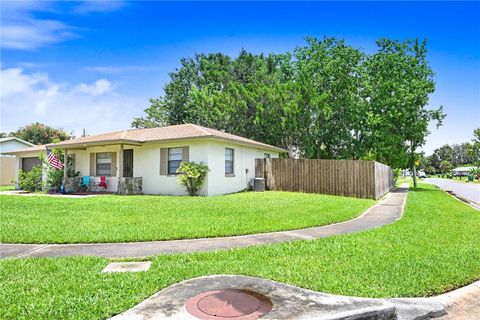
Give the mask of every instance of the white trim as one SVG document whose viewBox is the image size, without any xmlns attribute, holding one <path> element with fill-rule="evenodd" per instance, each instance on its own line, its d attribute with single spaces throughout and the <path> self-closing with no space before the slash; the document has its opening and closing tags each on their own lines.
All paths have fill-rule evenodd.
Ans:
<svg viewBox="0 0 480 320">
<path fill-rule="evenodd" d="M 16 141 L 31 147 L 31 146 L 35 146 L 35 145 L 31 143 L 17 137 L 7 137 L 5 138 L 0 138 L 0 143 L 9 141 L 13 140 L 17 140 Z"/>
</svg>

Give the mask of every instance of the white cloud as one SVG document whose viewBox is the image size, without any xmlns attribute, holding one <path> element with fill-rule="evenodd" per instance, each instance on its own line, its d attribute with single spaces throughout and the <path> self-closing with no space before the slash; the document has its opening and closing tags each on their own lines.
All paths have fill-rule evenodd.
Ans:
<svg viewBox="0 0 480 320">
<path fill-rule="evenodd" d="M 82 83 L 76 87 L 79 91 L 83 93 L 88 94 L 95 96 L 101 95 L 107 92 L 113 91 L 113 87 L 111 83 L 106 79 L 99 79 L 94 83 L 90 85 Z"/>
<path fill-rule="evenodd" d="M 91 134 L 128 128 L 133 118 L 142 114 L 146 101 L 125 96 L 117 92 L 115 87 L 108 79 L 99 79 L 92 83 L 86 83 L 74 84 L 55 82 L 50 79 L 46 73 L 27 73 L 20 68 L 0 69 L 0 104 L 1 126 L 0 131 L 9 132 L 36 121 L 44 123 L 51 126 L 63 128 L 68 131 L 74 130 L 78 135 L 84 127 Z"/>
<path fill-rule="evenodd" d="M 72 27 L 58 20 L 50 19 L 41 19 L 34 17 L 33 12 L 38 12 L 52 11 L 50 3 L 39 1 L 35 2 L 25 1 L 6 1 L 1 3 L 2 12 L 0 33 L 1 47 L 4 48 L 24 50 L 30 50 L 77 37 Z"/>
<path fill-rule="evenodd" d="M 79 37 L 76 32 L 80 29 L 62 22 L 65 14 L 84 14 L 107 13 L 121 9 L 126 5 L 124 1 L 72 1 L 68 2 L 67 9 L 52 1 L 27 1 L 0 1 L 1 11 L 0 46 L 4 48 L 22 50 L 32 50 L 49 45 Z M 55 18 L 40 18 L 35 14 L 40 13 L 47 13 Z"/>
<path fill-rule="evenodd" d="M 81 14 L 100 13 L 106 13 L 118 10 L 124 7 L 127 4 L 123 1 L 117 1 L 97 0 L 95 1 L 83 1 L 77 5 L 73 9 L 73 13 Z"/>
<path fill-rule="evenodd" d="M 22 21 L 19 21 L 3 25 L 0 31 L 1 45 L 4 48 L 27 50 L 35 49 L 39 47 L 55 43 L 76 37 L 76 36 L 67 25 L 59 21 L 49 20 L 26 19 Z"/>
</svg>

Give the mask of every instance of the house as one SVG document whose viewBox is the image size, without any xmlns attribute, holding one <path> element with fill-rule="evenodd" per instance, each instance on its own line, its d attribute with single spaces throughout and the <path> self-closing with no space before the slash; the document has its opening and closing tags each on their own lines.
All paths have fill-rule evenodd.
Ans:
<svg viewBox="0 0 480 320">
<path fill-rule="evenodd" d="M 477 168 L 475 167 L 457 167 L 459 168 L 454 168 L 452 171 L 452 175 L 455 176 L 467 176 L 469 175 L 471 170 Z"/>
<path fill-rule="evenodd" d="M 7 137 L 5 138 L 0 138 L 0 185 L 3 186 L 8 185 L 12 185 L 12 182 L 15 178 L 15 173 L 16 159 L 14 155 L 4 154 L 6 152 L 34 146 L 35 145 L 31 143 L 16 137 Z M 25 169 L 34 165 L 34 163 L 26 163 L 29 161 L 25 159 Z M 40 160 L 37 158 L 38 162 Z"/>
<path fill-rule="evenodd" d="M 247 189 L 255 175 L 255 159 L 269 157 L 275 158 L 286 150 L 235 135 L 192 124 L 183 124 L 164 127 L 143 129 L 134 129 L 87 136 L 48 145 L 49 148 L 60 148 L 71 157 L 74 170 L 80 172 L 80 176 L 90 176 L 94 182 L 99 180 L 100 176 L 106 176 L 107 191 L 123 194 L 138 193 L 172 195 L 186 195 L 185 189 L 177 183 L 176 171 L 182 161 L 204 162 L 210 169 L 200 192 L 201 195 L 215 195 L 235 192 Z M 43 150 L 34 147 L 10 153 L 17 156 L 17 169 L 23 168 L 23 158 L 38 157 Z M 66 187 L 71 185 L 66 178 Z"/>
</svg>

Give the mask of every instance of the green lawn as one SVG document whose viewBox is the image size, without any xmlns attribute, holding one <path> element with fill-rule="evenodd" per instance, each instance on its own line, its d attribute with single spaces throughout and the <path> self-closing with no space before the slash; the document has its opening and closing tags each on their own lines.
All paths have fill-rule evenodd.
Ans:
<svg viewBox="0 0 480 320">
<path fill-rule="evenodd" d="M 0 201 L 1 241 L 7 243 L 68 243 L 91 242 L 120 242 L 177 239 L 249 234 L 263 232 L 293 229 L 323 225 L 350 219 L 360 214 L 375 202 L 371 200 L 322 195 L 285 192 L 267 192 L 261 193 L 245 192 L 230 195 L 210 197 L 136 196 L 117 196 L 113 195 L 78 199 L 38 196 L 23 197 L 19 196 L 1 196 Z"/>
<path fill-rule="evenodd" d="M 420 184 L 418 189 L 410 191 L 407 202 L 405 216 L 396 223 L 380 228 L 359 233 L 311 241 L 304 241 L 207 253 L 154 256 L 151 270 L 145 273 L 101 274 L 100 270 L 109 262 L 105 258 L 49 258 L 11 259 L 0 261 L 1 274 L 0 285 L 0 318 L 11 319 L 93 319 L 104 318 L 128 309 L 162 288 L 182 280 L 207 274 L 241 274 L 267 278 L 310 289 L 338 294 L 377 297 L 426 296 L 446 291 L 480 279 L 480 212 L 469 207 L 430 185 Z"/>
<path fill-rule="evenodd" d="M 408 177 L 409 176 L 405 177 L 399 177 L 396 181 L 396 186 L 399 186 L 404 183 L 410 183 L 412 181 L 412 177 Z"/>
<path fill-rule="evenodd" d="M 479 180 L 475 179 L 472 181 L 468 181 L 468 177 L 454 177 L 456 178 L 452 178 L 451 180 L 456 182 L 467 183 L 479 184 L 480 182 Z"/>
<path fill-rule="evenodd" d="M 15 186 L 0 186 L 0 191 L 6 191 L 15 190 Z"/>
</svg>

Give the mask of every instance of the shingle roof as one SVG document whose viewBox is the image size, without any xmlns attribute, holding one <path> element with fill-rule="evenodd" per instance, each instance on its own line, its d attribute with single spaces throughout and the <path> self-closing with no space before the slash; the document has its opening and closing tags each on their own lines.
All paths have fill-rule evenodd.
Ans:
<svg viewBox="0 0 480 320">
<path fill-rule="evenodd" d="M 129 130 L 112 132 L 82 137 L 65 141 L 55 144 L 47 145 L 50 147 L 62 147 L 66 148 L 71 147 L 86 146 L 105 143 L 131 143 L 142 144 L 146 142 L 152 142 L 168 140 L 195 138 L 211 138 L 230 141 L 280 152 L 285 152 L 286 150 L 273 146 L 235 135 L 208 128 L 193 124 L 182 124 L 163 127 L 142 129 L 133 129 Z"/>
</svg>

